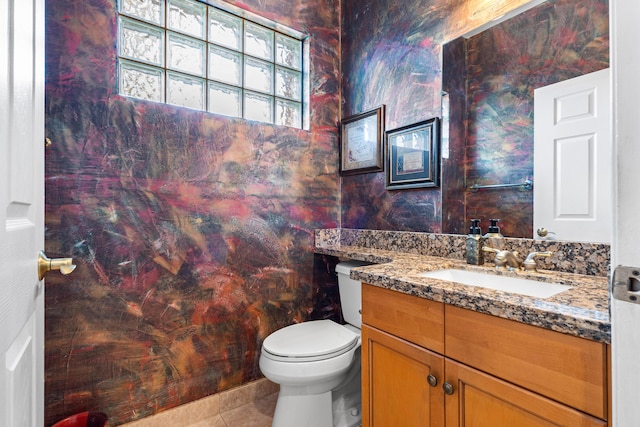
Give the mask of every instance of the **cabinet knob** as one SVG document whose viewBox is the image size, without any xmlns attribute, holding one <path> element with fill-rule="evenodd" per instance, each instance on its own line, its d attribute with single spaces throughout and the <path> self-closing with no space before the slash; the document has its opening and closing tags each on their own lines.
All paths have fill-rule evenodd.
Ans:
<svg viewBox="0 0 640 427">
<path fill-rule="evenodd" d="M 429 374 L 427 378 L 428 382 L 428 384 L 432 387 L 436 387 L 438 383 L 438 379 L 433 374 Z"/>
<path fill-rule="evenodd" d="M 445 382 L 442 386 L 443 389 L 446 395 L 451 395 L 454 393 L 454 389 L 453 385 L 447 382 Z"/>
</svg>

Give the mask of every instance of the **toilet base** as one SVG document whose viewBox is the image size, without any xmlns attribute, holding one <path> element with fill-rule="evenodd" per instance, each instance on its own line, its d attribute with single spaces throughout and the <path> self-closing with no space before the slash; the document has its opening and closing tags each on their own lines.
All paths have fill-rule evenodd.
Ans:
<svg viewBox="0 0 640 427">
<path fill-rule="evenodd" d="M 301 386 L 281 385 L 273 420 L 272 427 L 361 427 L 361 378 L 360 347 L 355 352 L 354 362 L 344 376 L 335 378 L 335 384 L 325 384 L 325 388 L 331 388 L 331 390 L 319 393 L 315 393 L 306 385 Z"/>
<path fill-rule="evenodd" d="M 289 388 L 281 386 L 273 419 L 272 427 L 333 427 L 332 410 L 332 395 L 331 391 L 319 394 L 300 394 L 293 388 Z"/>
<path fill-rule="evenodd" d="M 360 427 L 362 424 L 362 417 L 361 412 L 362 408 L 361 401 L 361 374 L 360 349 L 357 350 L 356 357 L 357 362 L 353 364 L 342 385 L 332 391 L 333 423 L 333 427 Z"/>
</svg>

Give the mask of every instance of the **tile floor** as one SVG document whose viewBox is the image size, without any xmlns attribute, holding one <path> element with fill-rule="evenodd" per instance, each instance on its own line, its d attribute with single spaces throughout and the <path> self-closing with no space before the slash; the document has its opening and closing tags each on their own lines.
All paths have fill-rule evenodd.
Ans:
<svg viewBox="0 0 640 427">
<path fill-rule="evenodd" d="M 197 423 L 189 425 L 188 427 L 203 427 L 207 426 L 224 427 L 271 427 L 271 424 L 278 393 L 274 393 L 270 395 L 233 409 L 225 411 L 221 411 L 219 418 L 218 424 L 203 422 L 205 423 Z"/>
<path fill-rule="evenodd" d="M 261 379 L 234 389 L 222 392 L 157 414 L 146 418 L 123 425 L 122 427 L 270 427 L 278 394 L 278 386 L 265 379 Z"/>
</svg>

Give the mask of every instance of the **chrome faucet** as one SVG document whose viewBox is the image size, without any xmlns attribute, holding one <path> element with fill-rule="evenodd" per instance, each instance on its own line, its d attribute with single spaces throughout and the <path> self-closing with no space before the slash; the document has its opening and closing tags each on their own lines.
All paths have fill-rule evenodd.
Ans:
<svg viewBox="0 0 640 427">
<path fill-rule="evenodd" d="M 502 267 L 506 267 L 510 269 L 517 269 L 521 268 L 523 263 L 517 258 L 518 252 L 516 251 L 512 252 L 508 250 L 500 250 L 493 248 L 484 246 L 482 251 L 488 252 L 492 252 L 496 254 L 494 260 L 496 268 Z"/>
</svg>

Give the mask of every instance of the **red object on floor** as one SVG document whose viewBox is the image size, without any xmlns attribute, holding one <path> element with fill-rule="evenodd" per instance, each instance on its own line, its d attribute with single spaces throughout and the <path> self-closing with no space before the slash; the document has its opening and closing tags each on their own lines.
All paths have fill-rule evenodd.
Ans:
<svg viewBox="0 0 640 427">
<path fill-rule="evenodd" d="M 104 427 L 108 419 L 107 415 L 101 412 L 82 412 L 84 413 L 79 413 L 64 419 L 54 424 L 52 427 Z"/>
</svg>

